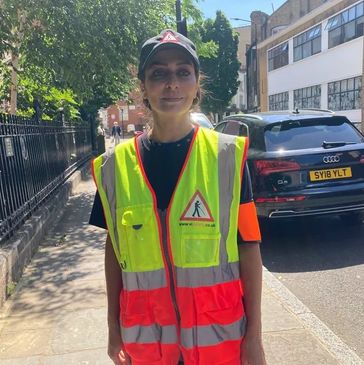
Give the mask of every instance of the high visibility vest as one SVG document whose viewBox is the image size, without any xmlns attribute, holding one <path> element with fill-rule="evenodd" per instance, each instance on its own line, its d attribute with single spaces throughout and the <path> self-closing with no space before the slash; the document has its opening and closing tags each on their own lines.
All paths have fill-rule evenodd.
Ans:
<svg viewBox="0 0 364 365">
<path fill-rule="evenodd" d="M 185 365 L 240 365 L 240 345 L 245 332 L 246 321 L 242 301 L 243 290 L 240 279 L 237 233 L 238 212 L 240 200 L 242 166 L 245 158 L 247 145 L 245 138 L 221 134 L 205 129 L 196 129 L 186 159 L 167 210 L 157 210 L 156 197 L 143 168 L 136 138 L 117 146 L 114 153 L 101 155 L 93 161 L 93 174 L 100 195 L 109 232 L 115 253 L 122 271 L 123 288 L 120 297 L 120 318 L 122 338 L 133 365 L 176 365 L 182 354 Z"/>
</svg>

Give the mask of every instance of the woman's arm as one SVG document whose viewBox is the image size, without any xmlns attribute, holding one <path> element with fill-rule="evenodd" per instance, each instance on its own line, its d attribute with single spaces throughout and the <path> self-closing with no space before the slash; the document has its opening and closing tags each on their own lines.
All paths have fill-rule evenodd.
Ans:
<svg viewBox="0 0 364 365">
<path fill-rule="evenodd" d="M 108 340 L 108 354 L 114 363 L 116 365 L 124 365 L 129 364 L 129 359 L 124 349 L 121 337 L 119 315 L 120 317 L 120 305 L 119 300 L 122 287 L 122 276 L 120 267 L 115 255 L 110 236 L 108 235 L 106 240 L 105 253 L 105 273 L 107 297 L 107 316 L 109 337 Z"/>
<path fill-rule="evenodd" d="M 242 365 L 266 365 L 264 352 L 262 342 L 261 313 L 262 272 L 262 264 L 260 252 L 260 245 L 257 243 L 246 243 L 239 245 L 240 265 L 240 271 L 242 283 L 244 290 L 244 304 L 247 321 L 247 325 L 245 337 L 242 346 L 241 357 Z"/>
</svg>

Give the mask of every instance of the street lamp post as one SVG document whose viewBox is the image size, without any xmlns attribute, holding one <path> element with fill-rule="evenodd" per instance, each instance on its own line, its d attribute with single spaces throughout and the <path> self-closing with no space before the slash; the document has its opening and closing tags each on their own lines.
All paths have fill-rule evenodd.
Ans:
<svg viewBox="0 0 364 365">
<path fill-rule="evenodd" d="M 229 19 L 240 21 L 249 22 L 247 23 L 252 23 L 252 21 L 250 20 L 243 19 L 241 18 L 233 17 Z"/>
<path fill-rule="evenodd" d="M 181 2 L 180 0 L 176 0 L 175 6 L 176 8 L 176 17 L 177 31 L 187 37 L 187 25 L 186 20 L 184 17 L 182 20 L 181 7 Z"/>
</svg>

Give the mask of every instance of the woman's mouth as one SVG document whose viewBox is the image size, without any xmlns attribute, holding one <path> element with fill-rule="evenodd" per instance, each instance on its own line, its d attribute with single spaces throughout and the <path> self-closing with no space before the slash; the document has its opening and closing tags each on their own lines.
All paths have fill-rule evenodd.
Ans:
<svg viewBox="0 0 364 365">
<path fill-rule="evenodd" d="M 163 96 L 162 101 L 167 102 L 178 102 L 182 100 L 184 98 L 180 97 L 164 97 Z"/>
</svg>

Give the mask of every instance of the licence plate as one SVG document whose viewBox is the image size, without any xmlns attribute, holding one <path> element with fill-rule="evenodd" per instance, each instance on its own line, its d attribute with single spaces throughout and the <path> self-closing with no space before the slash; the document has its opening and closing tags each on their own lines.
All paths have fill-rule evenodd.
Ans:
<svg viewBox="0 0 364 365">
<path fill-rule="evenodd" d="M 352 177 L 352 172 L 350 167 L 347 167 L 343 168 L 328 169 L 322 170 L 314 170 L 309 172 L 311 181 L 319 181 L 335 179 L 349 178 Z"/>
</svg>

